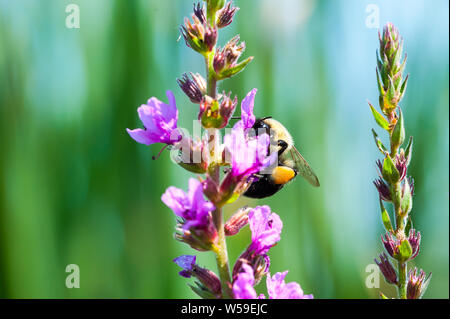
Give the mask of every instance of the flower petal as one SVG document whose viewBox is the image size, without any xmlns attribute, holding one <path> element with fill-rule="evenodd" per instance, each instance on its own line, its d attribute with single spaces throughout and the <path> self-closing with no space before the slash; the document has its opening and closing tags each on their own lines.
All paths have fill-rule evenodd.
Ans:
<svg viewBox="0 0 450 319">
<path fill-rule="evenodd" d="M 166 191 L 162 196 L 161 199 L 169 208 L 171 208 L 176 215 L 184 218 L 186 212 L 189 208 L 189 202 L 187 197 L 184 191 L 175 187 L 171 186 Z"/>
<path fill-rule="evenodd" d="M 142 144 L 149 145 L 160 142 L 158 141 L 160 140 L 155 140 L 154 136 L 153 136 L 143 129 L 137 129 L 131 130 L 127 128 L 127 131 L 130 136 L 131 137 L 137 142 Z"/>
<path fill-rule="evenodd" d="M 257 89 L 255 88 L 247 94 L 247 95 L 243 100 L 241 104 L 241 118 L 243 122 L 244 126 L 245 129 L 252 128 L 254 124 L 256 119 L 253 113 L 255 96 L 257 91 Z"/>
</svg>

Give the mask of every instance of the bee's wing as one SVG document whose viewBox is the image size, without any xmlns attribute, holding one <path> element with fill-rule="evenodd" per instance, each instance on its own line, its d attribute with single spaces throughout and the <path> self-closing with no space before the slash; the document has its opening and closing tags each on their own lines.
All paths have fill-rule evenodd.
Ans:
<svg viewBox="0 0 450 319">
<path fill-rule="evenodd" d="M 319 187 L 320 185 L 319 181 L 317 177 L 307 162 L 300 153 L 293 145 L 290 151 L 290 154 L 294 162 L 294 167 L 302 177 L 306 179 L 312 186 Z"/>
</svg>

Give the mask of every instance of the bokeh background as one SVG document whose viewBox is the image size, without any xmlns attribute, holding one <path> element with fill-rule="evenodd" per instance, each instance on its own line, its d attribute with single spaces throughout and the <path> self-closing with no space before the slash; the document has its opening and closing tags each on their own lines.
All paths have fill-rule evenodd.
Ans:
<svg viewBox="0 0 450 319">
<path fill-rule="evenodd" d="M 192 9 L 192 0 L 70 0 L 0 0 L 0 298 L 195 298 L 171 259 L 194 251 L 173 239 L 175 217 L 159 198 L 169 185 L 186 189 L 189 174 L 171 163 L 167 152 L 157 162 L 150 159 L 161 148 L 156 145 L 148 147 L 133 142 L 124 129 L 141 126 L 135 109 L 153 95 L 166 102 L 165 90 L 174 90 L 180 110 L 179 125 L 190 129 L 198 111 L 182 93 L 175 81 L 184 71 L 204 72 L 203 60 L 180 41 L 178 27 Z M 318 298 L 377 298 L 380 290 L 366 288 L 366 268 L 382 250 L 379 238 L 382 232 L 377 193 L 371 181 L 377 176 L 375 160 L 380 157 L 371 134 L 371 128 L 377 128 L 366 101 L 377 103 L 376 68 L 377 29 L 366 27 L 367 4 L 378 5 L 380 26 L 391 20 L 398 27 L 405 40 L 410 78 L 403 105 L 408 135 L 414 135 L 414 152 L 410 172 L 416 181 L 413 214 L 414 226 L 422 232 L 422 252 L 413 263 L 434 274 L 426 298 L 449 298 L 449 30 L 449 1 L 393 1 L 235 0 L 240 9 L 234 23 L 220 33 L 220 45 L 237 33 L 247 42 L 246 56 L 256 57 L 245 72 L 221 85 L 221 89 L 231 90 L 241 99 L 254 87 L 258 87 L 256 115 L 276 117 L 289 128 L 299 147 L 320 178 L 322 186 L 315 190 L 300 178 L 272 198 L 258 201 L 241 199 L 225 211 L 227 216 L 242 205 L 269 204 L 284 220 L 282 241 L 270 251 L 272 272 L 290 270 L 286 281 L 298 281 L 306 292 Z M 249 242 L 250 234 L 247 229 L 228 241 L 230 259 L 234 260 Z M 66 6 L 71 3 L 80 5 L 81 29 L 66 29 Z M 81 289 L 66 289 L 67 264 L 79 264 L 81 275 Z M 198 254 L 200 264 L 215 270 L 213 254 Z M 396 293 L 381 280 L 381 289 L 392 297 Z"/>
</svg>

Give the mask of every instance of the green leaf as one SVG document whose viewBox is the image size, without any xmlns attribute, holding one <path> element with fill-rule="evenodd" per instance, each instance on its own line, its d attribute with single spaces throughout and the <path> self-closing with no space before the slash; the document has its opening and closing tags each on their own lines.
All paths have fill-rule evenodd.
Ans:
<svg viewBox="0 0 450 319">
<path fill-rule="evenodd" d="M 382 221 L 385 228 L 387 232 L 393 232 L 393 227 L 388 213 L 384 206 L 382 201 L 380 197 L 380 204 Z"/>
<path fill-rule="evenodd" d="M 392 184 L 394 184 L 398 182 L 400 178 L 400 174 L 395 165 L 389 154 L 387 154 L 384 160 L 382 170 L 382 175 L 384 179 Z"/>
<path fill-rule="evenodd" d="M 405 79 L 400 89 L 400 96 L 399 100 L 401 100 L 402 99 L 405 92 L 407 86 L 407 82 L 409 77 L 409 74 L 408 74 Z"/>
<path fill-rule="evenodd" d="M 389 109 L 390 108 L 395 108 L 395 105 L 390 104 L 392 103 L 392 102 L 395 98 L 395 92 L 396 94 L 394 82 L 392 78 L 392 77 L 389 76 L 389 86 L 387 92 L 387 98 L 390 105 Z"/>
<path fill-rule="evenodd" d="M 378 69 L 376 69 L 377 81 L 379 91 L 380 95 L 384 96 L 385 94 L 385 92 L 382 81 L 380 77 L 380 75 L 378 71 Z"/>
<path fill-rule="evenodd" d="M 409 140 L 408 144 L 405 150 L 405 153 L 406 165 L 409 166 L 411 160 L 411 156 L 413 147 L 413 137 L 411 136 Z"/>
<path fill-rule="evenodd" d="M 407 236 L 412 228 L 413 230 L 413 223 L 411 217 L 408 217 L 407 223 L 405 227 L 405 233 Z"/>
<path fill-rule="evenodd" d="M 204 299 L 217 299 L 216 296 L 207 289 L 201 284 L 197 282 L 194 283 L 197 284 L 197 287 L 189 284 L 188 285 L 197 295 Z"/>
<path fill-rule="evenodd" d="M 389 131 L 389 122 L 374 108 L 370 102 L 368 102 L 375 120 L 379 126 L 387 131 Z"/>
<path fill-rule="evenodd" d="M 373 128 L 372 131 L 375 141 L 376 144 L 381 153 L 383 153 L 385 155 L 389 153 L 387 149 L 383 144 L 380 139 L 379 139 L 377 134 Z"/>
<path fill-rule="evenodd" d="M 399 109 L 399 117 L 392 133 L 391 138 L 392 147 L 393 149 L 397 149 L 403 144 L 405 137 L 405 133 L 404 122 L 402 112 L 400 108 Z"/>
<path fill-rule="evenodd" d="M 412 248 L 408 240 L 406 240 L 406 239 L 402 241 L 399 248 L 399 255 L 400 261 L 405 261 L 409 259 L 412 255 L 413 251 L 412 252 Z"/>
<path fill-rule="evenodd" d="M 406 217 L 412 209 L 413 203 L 412 199 L 411 188 L 409 184 L 407 177 L 404 181 L 403 189 L 403 193 L 401 201 L 401 207 L 402 215 Z"/>
<path fill-rule="evenodd" d="M 253 59 L 253 57 L 250 57 L 235 66 L 224 70 L 218 74 L 218 80 L 223 80 L 223 79 L 231 77 L 237 74 L 243 70 Z"/>
</svg>

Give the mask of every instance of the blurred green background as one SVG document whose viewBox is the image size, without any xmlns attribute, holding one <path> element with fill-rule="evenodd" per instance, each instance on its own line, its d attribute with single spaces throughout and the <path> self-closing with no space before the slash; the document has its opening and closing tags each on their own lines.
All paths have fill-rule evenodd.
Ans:
<svg viewBox="0 0 450 319">
<path fill-rule="evenodd" d="M 170 162 L 168 152 L 155 162 L 150 159 L 161 147 L 157 145 L 147 147 L 134 142 L 124 130 L 141 126 L 135 109 L 153 95 L 166 102 L 165 90 L 174 90 L 180 110 L 179 125 L 190 129 L 198 110 L 182 93 L 174 80 L 186 71 L 204 72 L 203 60 L 180 41 L 178 27 L 192 9 L 192 0 L 71 0 L 0 0 L 0 298 L 195 298 L 172 259 L 180 255 L 194 253 L 189 247 L 173 240 L 175 217 L 159 198 L 169 185 L 186 189 L 189 174 Z M 220 45 L 238 32 L 247 45 L 245 56 L 254 55 L 255 59 L 244 73 L 221 85 L 221 89 L 232 90 L 241 99 L 254 87 L 259 88 L 255 111 L 258 116 L 274 116 L 289 128 L 299 147 L 320 178 L 322 186 L 315 190 L 300 178 L 272 198 L 258 201 L 242 199 L 226 209 L 227 216 L 242 205 L 269 204 L 282 218 L 284 225 L 281 242 L 270 251 L 272 272 L 290 270 L 286 281 L 298 281 L 306 293 L 313 293 L 316 298 L 377 298 L 380 290 L 365 288 L 366 268 L 382 250 L 379 238 L 382 232 L 377 193 L 371 181 L 377 176 L 375 161 L 380 155 L 373 142 L 370 128 L 377 128 L 366 101 L 377 103 L 376 68 L 377 29 L 366 27 L 367 4 L 377 4 L 381 27 L 390 20 L 398 27 L 405 40 L 410 78 L 403 106 L 408 134 L 416 138 L 410 173 L 416 181 L 413 214 L 414 226 L 422 232 L 422 252 L 413 262 L 433 276 L 426 298 L 449 298 L 449 82 L 449 1 L 390 1 L 236 0 L 239 11 L 233 24 L 220 33 Z M 228 241 L 230 259 L 234 260 L 249 242 L 250 233 L 247 229 Z M 81 29 L 67 29 L 65 8 L 69 3 L 80 5 Z M 66 289 L 67 264 L 79 264 L 81 275 L 81 289 Z M 213 254 L 199 253 L 200 264 L 215 270 Z M 396 293 L 381 280 L 381 289 L 391 297 Z"/>
</svg>

